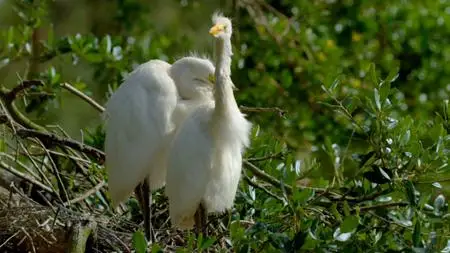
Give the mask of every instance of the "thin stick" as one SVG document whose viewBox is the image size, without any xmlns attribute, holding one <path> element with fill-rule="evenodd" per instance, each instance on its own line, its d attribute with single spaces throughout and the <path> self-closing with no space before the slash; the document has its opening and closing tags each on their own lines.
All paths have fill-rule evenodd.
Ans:
<svg viewBox="0 0 450 253">
<path fill-rule="evenodd" d="M 15 233 L 7 239 L 0 245 L 0 249 L 4 246 L 12 239 L 20 233 L 20 231 L 18 231 Z"/>
<path fill-rule="evenodd" d="M 0 167 L 15 175 L 16 176 L 21 178 L 31 183 L 32 184 L 37 186 L 43 190 L 53 195 L 56 195 L 54 191 L 52 189 L 38 181 L 28 175 L 18 171 L 13 168 L 7 164 L 2 161 L 0 163 Z"/>
<path fill-rule="evenodd" d="M 239 106 L 240 110 L 245 113 L 249 113 L 256 112 L 256 113 L 261 112 L 276 112 L 278 113 L 280 117 L 284 117 L 286 113 L 287 112 L 277 107 L 255 107 Z"/>
<path fill-rule="evenodd" d="M 249 168 L 252 173 L 258 177 L 269 183 L 274 186 L 281 189 L 283 187 L 285 188 L 287 193 L 291 194 L 292 192 L 292 187 L 288 185 L 282 185 L 282 183 L 274 177 L 264 172 L 248 161 L 245 161 L 244 159 L 244 164 L 245 164 L 247 168 Z"/>
<path fill-rule="evenodd" d="M 72 93 L 85 101 L 93 107 L 98 111 L 102 113 L 105 111 L 105 108 L 98 103 L 94 100 L 85 94 L 74 87 L 68 83 L 62 83 L 59 85 Z"/>
<path fill-rule="evenodd" d="M 68 201 L 64 203 L 63 202 L 63 206 L 68 206 L 72 204 L 78 203 L 78 202 L 82 201 L 98 191 L 107 184 L 106 183 L 105 181 L 102 181 L 93 188 L 87 191 L 80 196 Z"/>
<path fill-rule="evenodd" d="M 359 209 L 359 211 L 367 211 L 380 208 L 397 207 L 407 206 L 409 204 L 406 202 L 394 202 L 390 203 L 382 204 L 367 206 L 359 206 L 354 208 L 353 211 L 356 211 L 356 209 Z"/>
<path fill-rule="evenodd" d="M 77 141 L 67 138 L 63 138 L 51 133 L 47 133 L 29 129 L 21 129 L 16 132 L 22 138 L 28 138 L 30 137 L 37 138 L 44 142 L 48 142 L 62 146 L 66 146 L 72 148 L 81 152 L 89 154 L 93 156 L 97 159 L 100 164 L 103 164 L 105 156 L 103 152 L 95 148 Z"/>
<path fill-rule="evenodd" d="M 283 198 L 278 196 L 270 191 L 268 189 L 261 185 L 251 180 L 249 176 L 244 172 L 244 178 L 248 184 L 265 192 L 265 193 L 278 200 L 281 202 L 283 202 Z"/>
<path fill-rule="evenodd" d="M 36 250 L 34 244 L 33 239 L 30 235 L 24 228 L 25 227 L 21 227 L 21 229 L 23 232 L 28 238 L 30 240 L 33 252 L 36 253 Z"/>
</svg>

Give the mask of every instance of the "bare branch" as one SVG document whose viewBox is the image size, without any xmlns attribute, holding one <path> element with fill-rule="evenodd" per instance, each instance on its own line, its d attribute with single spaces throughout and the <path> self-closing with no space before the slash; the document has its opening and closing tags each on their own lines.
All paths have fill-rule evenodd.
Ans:
<svg viewBox="0 0 450 253">
<path fill-rule="evenodd" d="M 28 175 L 18 171 L 13 168 L 7 164 L 3 162 L 0 162 L 0 167 L 15 175 L 16 176 L 21 178 L 27 181 L 45 191 L 53 195 L 54 196 L 56 196 L 56 193 L 49 187 L 45 185 Z"/>
<path fill-rule="evenodd" d="M 44 84 L 41 80 L 25 80 L 20 84 L 10 90 L 3 88 L 0 91 L 0 95 L 5 101 L 9 103 L 15 100 L 21 93 L 27 89 L 34 87 L 41 86 L 45 85 Z"/>
<path fill-rule="evenodd" d="M 102 181 L 93 188 L 85 192 L 85 193 L 78 197 L 68 201 L 64 203 L 63 202 L 63 206 L 68 206 L 72 204 L 78 203 L 78 202 L 82 201 L 98 191 L 107 184 L 106 183 L 105 181 Z"/>
<path fill-rule="evenodd" d="M 101 164 L 103 164 L 105 159 L 105 154 L 101 151 L 95 148 L 77 141 L 71 139 L 60 137 L 52 133 L 46 133 L 34 130 L 26 129 L 21 129 L 16 132 L 22 138 L 37 138 L 45 143 L 51 143 L 62 147 L 66 146 L 74 149 L 83 153 L 91 155 Z"/>
<path fill-rule="evenodd" d="M 406 202 L 393 202 L 389 203 L 375 205 L 367 206 L 358 206 L 353 209 L 353 211 L 357 211 L 355 210 L 359 209 L 359 211 L 367 211 L 380 208 L 398 207 L 408 206 L 407 205 L 409 204 Z"/>
<path fill-rule="evenodd" d="M 283 110 L 277 107 L 255 107 L 239 106 L 240 110 L 245 113 L 250 113 L 257 112 L 255 113 L 268 112 L 274 112 L 278 113 L 280 117 L 285 117 L 286 111 Z"/>
<path fill-rule="evenodd" d="M 105 108 L 98 103 L 94 100 L 85 94 L 68 83 L 61 83 L 61 87 L 65 88 L 67 90 L 73 94 L 77 96 L 85 101 L 93 107 L 98 111 L 102 113 L 104 112 Z"/>
</svg>

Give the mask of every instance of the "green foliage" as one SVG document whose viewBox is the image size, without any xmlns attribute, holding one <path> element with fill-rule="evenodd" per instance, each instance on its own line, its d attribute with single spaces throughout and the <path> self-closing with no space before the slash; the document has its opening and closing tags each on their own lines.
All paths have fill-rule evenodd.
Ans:
<svg viewBox="0 0 450 253">
<path fill-rule="evenodd" d="M 186 236 L 184 246 L 177 248 L 178 252 L 191 252 L 224 247 L 239 252 L 449 252 L 450 246 L 450 160 L 450 87 L 449 48 L 450 6 L 449 1 L 364 1 L 298 1 L 292 0 L 250 4 L 241 3 L 235 15 L 233 75 L 238 103 L 245 106 L 268 107 L 276 106 L 287 111 L 285 118 L 271 112 L 249 113 L 249 117 L 254 124 L 251 147 L 246 153 L 243 176 L 232 212 L 222 221 L 229 232 L 209 238 L 196 238 L 191 234 Z M 40 64 L 43 68 L 22 78 L 39 78 L 45 86 L 32 88 L 24 100 L 16 104 L 35 122 L 59 124 L 48 112 L 60 108 L 68 100 L 60 83 L 67 82 L 87 95 L 104 101 L 136 65 L 153 58 L 172 61 L 177 56 L 179 48 L 189 48 L 200 37 L 207 37 L 207 31 L 199 30 L 188 38 L 184 32 L 188 29 L 182 24 L 170 31 L 159 29 L 145 18 L 150 7 L 143 1 L 116 1 L 110 22 L 112 28 L 94 28 L 87 34 L 68 34 L 56 36 L 49 14 L 54 7 L 50 1 L 17 1 L 16 12 L 21 22 L 0 31 L 0 70 L 18 61 L 29 60 L 29 65 Z M 102 123 L 85 125 L 84 143 L 99 149 L 103 148 L 104 134 Z M 207 8 L 194 1 L 187 1 L 181 12 L 200 18 Z M 146 245 L 142 232 L 132 234 L 132 247 L 138 252 L 144 252 Z M 46 30 L 39 42 L 39 52 L 32 51 L 33 35 L 36 28 Z M 91 201 L 98 204 L 96 208 L 109 208 L 107 200 L 97 194 Z M 67 73 L 77 67 L 89 69 L 74 77 Z M 103 168 L 95 166 L 90 169 L 93 175 L 103 177 Z M 162 244 L 153 244 L 151 252 L 163 252 Z M 69 165 L 60 167 L 67 175 L 75 174 Z M 6 141 L 0 140 L 0 152 L 7 153 Z M 68 189 L 75 192 L 77 183 L 74 176 Z M 55 59 L 69 61 L 68 65 L 56 64 Z M 129 207 L 130 211 L 137 211 L 137 202 Z M 156 205 L 162 205 L 164 198 L 157 198 Z M 1 83 L 6 87 L 14 84 Z"/>
<path fill-rule="evenodd" d="M 133 234 L 133 247 L 136 251 L 138 253 L 144 253 L 146 252 L 147 244 L 144 233 L 140 230 L 139 230 L 134 233 Z"/>
</svg>

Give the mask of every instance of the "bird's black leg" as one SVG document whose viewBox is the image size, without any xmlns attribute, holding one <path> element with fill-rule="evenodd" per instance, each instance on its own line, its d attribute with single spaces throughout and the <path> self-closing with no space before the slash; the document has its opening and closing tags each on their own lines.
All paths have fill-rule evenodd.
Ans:
<svg viewBox="0 0 450 253">
<path fill-rule="evenodd" d="M 152 217 L 151 212 L 152 195 L 150 192 L 150 187 L 148 178 L 146 178 L 143 183 L 142 186 L 143 195 L 144 203 L 143 213 L 144 217 L 144 227 L 145 233 L 147 240 L 151 242 L 154 241 L 152 230 L 151 217 Z"/>
<path fill-rule="evenodd" d="M 151 220 L 151 202 L 152 204 L 151 198 L 152 196 L 150 192 L 150 188 L 148 178 L 146 178 L 143 182 L 138 185 L 135 189 L 136 196 L 140 204 L 142 212 L 143 212 L 144 224 L 144 229 L 145 235 L 148 241 L 152 241 L 154 238 L 153 239 Z"/>
<path fill-rule="evenodd" d="M 201 203 L 200 203 L 196 211 L 194 218 L 195 219 L 196 231 L 197 237 L 200 233 L 200 232 L 204 235 L 202 236 L 207 236 L 207 214 L 203 204 Z"/>
<path fill-rule="evenodd" d="M 207 236 L 207 222 L 208 218 L 207 213 L 205 207 L 201 204 L 200 203 L 201 215 L 201 222 L 202 232 L 205 237 Z"/>
</svg>

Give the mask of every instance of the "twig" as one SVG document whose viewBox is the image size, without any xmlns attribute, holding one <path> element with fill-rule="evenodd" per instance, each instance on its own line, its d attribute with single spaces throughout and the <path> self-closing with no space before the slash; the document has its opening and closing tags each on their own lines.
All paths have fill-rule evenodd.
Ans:
<svg viewBox="0 0 450 253">
<path fill-rule="evenodd" d="M 284 156 L 283 152 L 278 152 L 280 153 L 265 155 L 267 156 L 260 157 L 248 158 L 247 161 L 252 162 L 256 162 L 263 161 L 267 160 L 274 159 L 282 158 Z"/>
<path fill-rule="evenodd" d="M 85 94 L 74 87 L 68 83 L 62 83 L 59 85 L 64 88 L 85 101 L 92 106 L 98 111 L 102 113 L 104 112 L 105 108 L 99 104 L 94 100 Z"/>
<path fill-rule="evenodd" d="M 56 189 L 53 185 L 40 167 L 34 159 L 33 156 L 31 156 L 29 152 L 21 142 L 19 142 L 19 145 L 23 150 L 26 154 L 26 156 L 30 161 L 41 176 L 41 180 L 45 181 L 50 187 L 51 187 L 52 191 L 56 193 Z M 46 166 L 45 165 L 43 161 L 41 163 L 42 168 L 43 167 Z M 60 198 L 59 194 L 58 196 L 57 194 L 58 198 Z"/>
<path fill-rule="evenodd" d="M 44 84 L 38 80 L 30 80 L 28 81 L 23 81 L 22 83 L 11 90 L 9 90 L 3 87 L 0 88 L 0 99 L 4 101 L 7 112 L 12 119 L 16 122 L 28 128 L 39 130 L 45 132 L 46 130 L 45 128 L 35 123 L 20 112 L 20 111 L 16 106 L 14 102 L 18 95 L 26 89 L 30 88 L 34 86 L 40 86 Z M 8 123 L 12 125 L 12 121 Z"/>
<path fill-rule="evenodd" d="M 270 191 L 268 189 L 261 185 L 251 180 L 249 176 L 245 173 L 244 174 L 244 178 L 246 182 L 250 185 L 263 191 L 267 194 L 276 199 L 280 201 L 280 202 L 284 202 L 283 198 L 278 196 Z"/>
<path fill-rule="evenodd" d="M 245 113 L 260 112 L 276 112 L 278 113 L 280 117 L 284 117 L 286 113 L 287 112 L 277 107 L 255 107 L 239 106 L 240 110 Z"/>
<path fill-rule="evenodd" d="M 16 158 L 6 153 L 0 153 L 0 156 L 3 156 L 14 162 L 14 163 L 18 165 L 22 168 L 28 173 L 34 177 L 37 178 L 38 176 L 27 166 Z"/>
<path fill-rule="evenodd" d="M 281 189 L 283 187 L 285 188 L 287 193 L 290 194 L 292 194 L 292 187 L 287 185 L 282 185 L 282 183 L 274 177 L 264 172 L 258 168 L 253 164 L 248 161 L 244 160 L 244 163 L 249 170 L 256 176 L 259 178 L 260 178 L 274 186 Z"/>
<path fill-rule="evenodd" d="M 43 190 L 53 195 L 56 195 L 54 191 L 49 187 L 36 180 L 28 175 L 18 171 L 13 168 L 7 164 L 2 161 L 0 163 L 0 167 L 15 175 L 16 176 L 21 178 L 31 183 L 32 184 L 37 186 Z"/>
<path fill-rule="evenodd" d="M 45 84 L 40 80 L 26 80 L 9 91 L 5 88 L 1 89 L 0 94 L 5 101 L 7 102 L 11 102 L 17 98 L 20 94 L 21 93 L 27 89 L 37 86 L 42 86 Z"/>
<path fill-rule="evenodd" d="M 0 245 L 0 249 L 4 246 L 12 239 L 17 236 L 20 232 L 21 231 L 18 231 L 12 235 L 8 238 Z"/>
<path fill-rule="evenodd" d="M 98 191 L 107 184 L 106 183 L 105 181 L 102 181 L 93 188 L 87 191 L 80 196 L 68 201 L 64 203 L 63 202 L 63 206 L 67 206 L 82 201 Z"/>
<path fill-rule="evenodd" d="M 14 122 L 10 115 L 7 113 L 7 109 L 5 105 L 4 106 L 4 102 L 0 100 L 0 105 L 5 114 L 0 115 L 0 124 L 4 124 L 7 123 L 7 125 L 11 128 L 13 133 L 16 134 L 16 128 L 13 123 Z"/>
<path fill-rule="evenodd" d="M 246 166 L 254 175 L 270 184 L 275 187 L 281 189 L 282 191 L 283 187 L 287 194 L 291 195 L 293 192 L 293 188 L 290 186 L 283 183 L 272 176 L 259 169 L 259 168 L 247 160 L 242 161 Z M 346 196 L 335 192 L 330 191 L 330 189 L 310 187 L 301 186 L 297 185 L 296 188 L 303 190 L 309 189 L 314 191 L 320 195 L 328 198 L 334 201 L 354 201 L 361 202 L 367 200 L 366 198 L 360 199 L 353 197 Z M 372 195 L 369 197 L 373 197 Z"/>
<path fill-rule="evenodd" d="M 101 164 L 103 164 L 105 158 L 105 154 L 101 151 L 95 148 L 77 141 L 71 139 L 59 137 L 52 133 L 46 133 L 34 130 L 28 129 L 21 129 L 16 132 L 22 138 L 37 138 L 45 143 L 48 142 L 64 147 L 65 146 L 72 148 L 76 150 L 93 156 Z"/>
<path fill-rule="evenodd" d="M 356 209 L 359 209 L 359 211 L 367 211 L 380 208 L 397 207 L 407 206 L 409 204 L 406 202 L 391 202 L 393 203 L 388 203 L 375 205 L 367 206 L 361 206 L 353 208 L 353 211 L 356 211 Z"/>
<path fill-rule="evenodd" d="M 55 162 L 53 158 L 54 156 L 57 160 L 58 159 L 57 156 L 53 155 L 51 155 L 45 145 L 44 145 L 41 140 L 39 143 L 44 151 L 47 155 L 48 160 L 50 161 L 50 166 L 49 164 L 50 170 L 55 176 L 57 180 L 57 185 L 59 190 L 58 194 L 59 192 L 58 196 L 62 203 L 61 191 L 64 195 L 64 201 L 65 201 L 69 200 L 69 196 L 63 181 L 60 174 L 59 169 Z"/>
<path fill-rule="evenodd" d="M 61 83 L 61 86 L 75 95 L 79 97 L 95 108 L 98 111 L 102 113 L 105 111 L 105 108 L 98 103 L 94 100 L 68 83 Z M 285 117 L 283 116 L 287 113 L 285 111 L 277 107 L 254 107 L 240 106 L 240 110 L 243 112 L 247 113 L 256 112 L 277 112 L 280 116 L 281 117 Z"/>
<path fill-rule="evenodd" d="M 34 244 L 33 239 L 30 235 L 24 228 L 25 227 L 21 227 L 21 229 L 26 236 L 27 236 L 30 241 L 33 252 L 36 253 L 36 250 Z"/>
<path fill-rule="evenodd" d="M 438 182 L 438 183 L 441 182 L 450 182 L 450 178 L 442 178 L 444 179 L 439 179 L 428 181 L 420 181 L 414 182 L 417 184 L 430 184 Z"/>
</svg>

